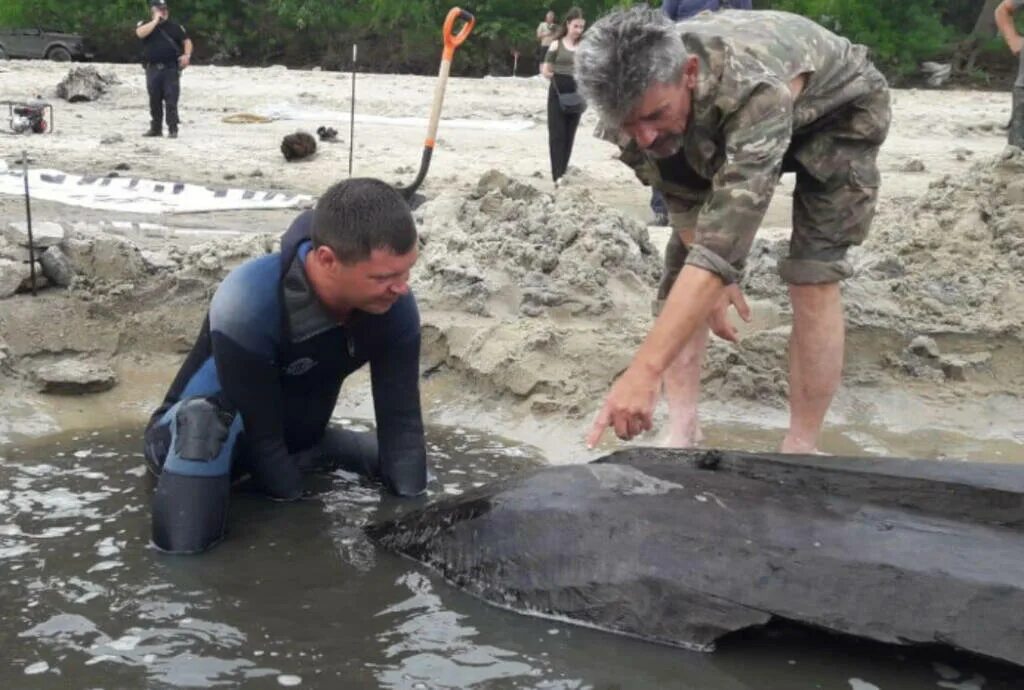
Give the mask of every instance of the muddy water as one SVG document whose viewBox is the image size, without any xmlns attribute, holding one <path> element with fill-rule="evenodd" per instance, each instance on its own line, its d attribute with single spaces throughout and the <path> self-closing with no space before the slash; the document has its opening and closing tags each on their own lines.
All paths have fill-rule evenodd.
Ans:
<svg viewBox="0 0 1024 690">
<path fill-rule="evenodd" d="M 212 552 L 198 557 L 170 557 L 148 547 L 150 480 L 138 452 L 139 439 L 131 433 L 106 432 L 63 436 L 0 450 L 0 675 L 2 688 L 310 687 L 315 688 L 551 688 L 555 689 L 676 688 L 699 690 L 924 690 L 1007 690 L 1024 686 L 1024 674 L 975 659 L 859 643 L 814 632 L 775 629 L 726 641 L 715 655 L 696 654 L 501 611 L 460 593 L 414 563 L 375 549 L 361 534 L 364 522 L 410 505 L 380 498 L 377 490 L 341 473 L 319 477 L 315 499 L 288 505 L 269 503 L 241 487 L 233 497 L 229 538 Z M 430 433 L 433 474 L 431 497 L 452 493 L 529 469 L 541 460 L 534 450 L 456 428 L 434 428 Z"/>
</svg>

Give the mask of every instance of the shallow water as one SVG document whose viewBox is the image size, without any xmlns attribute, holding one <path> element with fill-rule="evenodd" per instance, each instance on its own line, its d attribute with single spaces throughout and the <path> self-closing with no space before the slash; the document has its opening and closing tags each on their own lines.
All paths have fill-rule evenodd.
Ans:
<svg viewBox="0 0 1024 690">
<path fill-rule="evenodd" d="M 172 557 L 149 547 L 149 499 L 153 483 L 144 470 L 137 435 L 111 432 L 54 437 L 42 443 L 0 449 L 0 643 L 6 663 L 0 666 L 0 688 L 282 687 L 365 688 L 479 688 L 761 690 L 835 689 L 840 690 L 1005 690 L 1024 687 L 1024 672 L 942 652 L 919 652 L 858 642 L 813 631 L 774 629 L 727 640 L 715 654 L 694 653 L 499 610 L 461 593 L 415 563 L 381 551 L 366 540 L 360 527 L 369 519 L 409 508 L 409 503 L 380 497 L 378 490 L 343 472 L 313 479 L 320 494 L 299 504 L 275 504 L 240 489 L 232 498 L 229 538 L 205 556 Z M 536 451 L 462 429 L 438 428 L 430 430 L 434 466 L 430 497 L 453 493 L 528 469 L 540 460 Z"/>
</svg>

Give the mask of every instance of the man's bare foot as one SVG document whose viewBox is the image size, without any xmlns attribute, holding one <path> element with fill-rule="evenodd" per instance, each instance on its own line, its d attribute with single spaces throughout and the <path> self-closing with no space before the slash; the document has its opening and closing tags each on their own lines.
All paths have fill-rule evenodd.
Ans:
<svg viewBox="0 0 1024 690">
<path fill-rule="evenodd" d="M 680 429 L 674 429 L 669 431 L 659 442 L 660 446 L 666 448 L 693 448 L 699 446 L 705 439 L 699 424 L 695 422 Z"/>
<path fill-rule="evenodd" d="M 816 443 L 810 443 L 797 439 L 792 439 L 787 435 L 780 447 L 780 452 L 786 454 L 824 455 L 829 455 L 821 451 L 816 447 Z"/>
</svg>

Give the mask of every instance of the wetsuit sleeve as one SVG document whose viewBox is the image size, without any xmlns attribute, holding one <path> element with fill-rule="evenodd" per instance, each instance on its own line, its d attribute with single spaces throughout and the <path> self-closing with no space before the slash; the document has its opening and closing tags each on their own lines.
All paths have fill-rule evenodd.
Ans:
<svg viewBox="0 0 1024 690">
<path fill-rule="evenodd" d="M 274 255 L 241 266 L 225 279 L 215 295 L 210 307 L 210 325 L 213 356 L 225 400 L 241 414 L 252 473 L 267 494 L 278 499 L 295 499 L 301 495 L 301 472 L 289 456 L 283 433 L 283 405 L 277 358 L 280 320 L 280 302 L 277 295 L 278 257 Z"/>
<path fill-rule="evenodd" d="M 427 478 L 425 441 L 419 387 L 420 324 L 415 300 L 410 293 L 394 305 L 391 311 L 400 310 L 395 314 L 396 324 L 386 342 L 370 360 L 371 380 L 377 428 L 381 477 L 387 487 L 396 494 L 402 496 L 414 496 L 425 491 Z"/>
<path fill-rule="evenodd" d="M 763 84 L 751 94 L 741 106 L 725 118 L 724 125 L 726 159 L 713 178 L 711 191 L 697 218 L 695 241 L 686 262 L 717 274 L 727 284 L 736 282 L 778 182 L 784 155 L 790 143 L 792 132 L 792 98 L 786 85 Z"/>
</svg>

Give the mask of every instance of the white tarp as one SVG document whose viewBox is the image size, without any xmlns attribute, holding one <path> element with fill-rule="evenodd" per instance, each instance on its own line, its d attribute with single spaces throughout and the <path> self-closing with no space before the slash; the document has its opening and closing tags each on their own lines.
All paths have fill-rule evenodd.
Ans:
<svg viewBox="0 0 1024 690">
<path fill-rule="evenodd" d="M 321 123 L 349 123 L 350 113 L 342 111 L 320 110 L 297 106 L 286 102 L 267 106 L 258 110 L 256 114 L 275 120 L 315 121 Z M 469 129 L 507 132 L 528 130 L 535 126 L 534 121 L 521 119 L 495 120 L 455 118 L 440 120 L 439 129 Z M 357 124 L 376 124 L 419 127 L 425 129 L 428 123 L 427 118 L 407 117 L 395 117 L 360 114 L 356 113 L 355 120 Z"/>
<path fill-rule="evenodd" d="M 203 212 L 233 210 L 294 208 L 312 204 L 313 196 L 280 192 L 237 189 L 216 189 L 194 184 L 162 181 L 131 177 L 96 177 L 75 175 L 52 169 L 29 169 L 29 185 L 32 198 L 103 210 L 150 214 Z M 17 169 L 5 170 L 0 166 L 0 194 L 24 196 L 24 181 L 22 171 Z"/>
</svg>

